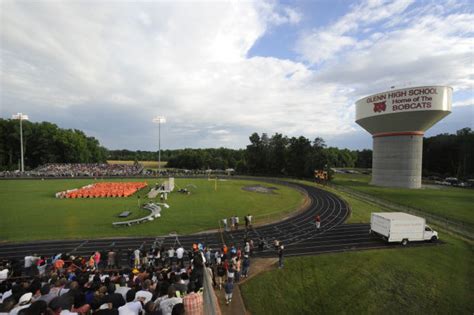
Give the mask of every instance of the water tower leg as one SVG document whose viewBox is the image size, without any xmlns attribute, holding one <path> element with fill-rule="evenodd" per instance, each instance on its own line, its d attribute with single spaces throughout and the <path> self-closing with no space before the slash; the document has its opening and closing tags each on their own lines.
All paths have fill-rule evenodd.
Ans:
<svg viewBox="0 0 474 315">
<path fill-rule="evenodd" d="M 373 153 L 372 180 L 371 184 L 378 186 L 412 188 L 421 188 L 422 156 L 422 151 L 423 135 L 417 134 L 412 135 L 394 135 L 374 136 L 373 141 Z"/>
</svg>

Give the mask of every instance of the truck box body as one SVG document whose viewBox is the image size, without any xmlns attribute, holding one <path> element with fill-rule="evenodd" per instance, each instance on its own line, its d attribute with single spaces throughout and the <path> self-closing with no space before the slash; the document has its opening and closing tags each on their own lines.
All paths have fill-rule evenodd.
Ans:
<svg viewBox="0 0 474 315">
<path fill-rule="evenodd" d="M 433 230 L 426 226 L 424 218 L 419 217 L 405 213 L 399 212 L 389 212 L 387 213 L 372 213 L 371 218 L 371 233 L 374 232 L 384 237 L 389 242 L 402 242 L 403 240 L 410 241 L 418 241 L 430 239 L 434 232 L 426 233 Z"/>
</svg>

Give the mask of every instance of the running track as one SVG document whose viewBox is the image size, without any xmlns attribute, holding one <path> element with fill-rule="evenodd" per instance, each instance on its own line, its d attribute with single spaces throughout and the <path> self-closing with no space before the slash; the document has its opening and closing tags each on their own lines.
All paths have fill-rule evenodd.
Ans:
<svg viewBox="0 0 474 315">
<path fill-rule="evenodd" d="M 371 238 L 368 233 L 370 224 L 343 224 L 350 214 L 350 210 L 347 204 L 332 193 L 310 186 L 274 180 L 264 180 L 265 182 L 286 185 L 297 189 L 308 195 L 310 201 L 306 208 L 293 216 L 278 222 L 250 229 L 247 236 L 254 240 L 256 247 L 259 239 L 263 239 L 266 245 L 263 251 L 255 251 L 257 257 L 275 257 L 275 251 L 272 246 L 273 240 L 278 239 L 285 245 L 285 256 L 296 256 L 353 251 L 367 249 L 400 248 L 400 244 L 389 244 L 379 239 Z M 133 250 L 140 247 L 147 250 L 153 245 L 173 246 L 178 242 L 186 248 L 191 248 L 193 242 L 202 242 L 212 249 L 221 248 L 223 239 L 227 244 L 242 244 L 245 234 L 245 229 L 241 227 L 239 231 L 219 233 L 205 233 L 182 236 L 169 236 L 75 240 L 41 241 L 22 243 L 6 243 L 0 244 L 0 258 L 21 259 L 34 253 L 48 256 L 59 253 L 69 253 L 73 255 L 89 255 L 96 250 L 106 250 L 112 246 L 119 251 L 121 262 L 125 266 L 128 261 L 129 250 Z M 321 218 L 321 230 L 317 233 L 313 219 L 318 213 Z M 417 242 L 409 244 L 408 247 L 428 245 L 440 243 Z"/>
</svg>

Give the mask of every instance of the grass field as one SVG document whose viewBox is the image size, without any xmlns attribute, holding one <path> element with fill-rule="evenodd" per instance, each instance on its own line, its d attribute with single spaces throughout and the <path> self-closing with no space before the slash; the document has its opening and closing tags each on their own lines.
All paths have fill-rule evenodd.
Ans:
<svg viewBox="0 0 474 315">
<path fill-rule="evenodd" d="M 381 199 L 411 207 L 440 216 L 463 222 L 468 224 L 474 227 L 474 190 L 441 186 L 438 188 L 426 188 L 414 190 L 412 189 L 388 188 L 369 185 L 370 176 L 366 175 L 346 174 L 336 174 L 334 184 L 344 186 L 360 192 L 368 194 Z"/>
<path fill-rule="evenodd" d="M 158 161 L 139 161 L 140 164 L 144 166 L 145 169 L 158 169 Z M 107 163 L 110 164 L 119 164 L 132 165 L 136 162 L 135 161 L 129 160 L 125 161 L 119 160 L 108 160 Z M 161 168 L 166 168 L 167 162 L 168 161 L 161 161 L 160 166 L 161 164 Z"/>
<path fill-rule="evenodd" d="M 286 259 L 284 269 L 269 271 L 250 280 L 240 287 L 247 309 L 253 314 L 438 314 L 472 314 L 474 310 L 474 245 L 452 237 L 441 231 L 441 237 L 446 244 L 434 247 L 388 249 L 292 258 Z M 384 211 L 365 202 L 351 197 L 339 191 L 328 189 L 344 199 L 350 204 L 352 212 L 349 222 L 369 223 L 371 211 Z"/>
<path fill-rule="evenodd" d="M 87 179 L 73 180 L 8 180 L 0 181 L 0 240 L 19 241 L 46 239 L 111 237 L 109 236 L 129 236 L 162 235 L 174 232 L 185 234 L 216 228 L 220 219 L 234 215 L 242 217 L 250 212 L 255 217 L 255 224 L 263 220 L 276 219 L 295 210 L 303 203 L 304 197 L 300 192 L 283 186 L 271 185 L 277 187 L 276 194 L 265 194 L 241 190 L 241 186 L 258 184 L 268 186 L 263 183 L 237 180 L 217 182 L 217 191 L 214 190 L 216 182 L 205 179 L 175 179 L 176 185 L 180 187 L 190 184 L 196 185 L 196 189 L 189 187 L 193 194 L 187 196 L 173 191 L 167 202 L 172 207 L 162 210 L 162 217 L 152 222 L 125 228 L 114 228 L 111 223 L 117 220 L 116 215 L 125 210 L 132 210 L 132 219 L 149 213 L 138 209 L 138 199 L 135 195 L 127 198 L 83 199 L 55 199 L 54 194 L 59 191 L 81 187 L 95 181 Z M 151 185 L 155 185 L 156 179 L 127 179 L 118 181 L 147 181 Z M 144 196 L 147 191 L 143 191 L 139 194 Z M 145 201 L 144 197 L 140 200 Z"/>
<path fill-rule="evenodd" d="M 264 314 L 472 314 L 474 310 L 474 262 L 473 247 L 462 241 L 446 237 L 446 245 L 431 247 L 390 250 L 374 250 L 349 253 L 290 258 L 285 261 L 285 267 L 280 270 L 269 271 L 250 280 L 240 287 L 247 308 L 253 315 Z"/>
</svg>

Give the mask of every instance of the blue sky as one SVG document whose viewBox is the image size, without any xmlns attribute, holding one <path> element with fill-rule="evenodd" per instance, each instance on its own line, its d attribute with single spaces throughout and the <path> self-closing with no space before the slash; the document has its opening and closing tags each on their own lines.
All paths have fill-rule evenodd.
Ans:
<svg viewBox="0 0 474 315">
<path fill-rule="evenodd" d="M 388 89 L 392 86 L 449 85 L 454 88 L 453 112 L 429 130 L 427 135 L 456 131 L 464 127 L 474 128 L 474 23 L 473 6 L 470 1 L 415 1 L 409 0 L 319 1 L 217 1 L 103 2 L 93 7 L 82 1 L 66 2 L 32 1 L 0 1 L 0 117 L 7 118 L 18 112 L 28 113 L 32 121 L 51 121 L 64 128 L 78 128 L 99 139 L 102 144 L 111 149 L 119 148 L 153 150 L 157 148 L 157 126 L 151 122 L 155 115 L 166 115 L 167 121 L 162 127 L 162 148 L 219 147 L 242 148 L 248 144 L 248 137 L 252 132 L 281 133 L 290 136 L 323 137 L 328 145 L 358 149 L 371 147 L 372 137 L 354 122 L 354 102 L 359 98 Z"/>
</svg>

